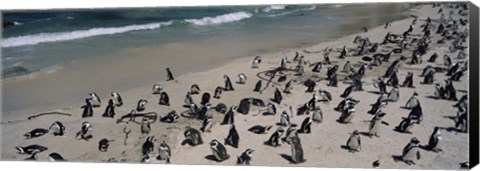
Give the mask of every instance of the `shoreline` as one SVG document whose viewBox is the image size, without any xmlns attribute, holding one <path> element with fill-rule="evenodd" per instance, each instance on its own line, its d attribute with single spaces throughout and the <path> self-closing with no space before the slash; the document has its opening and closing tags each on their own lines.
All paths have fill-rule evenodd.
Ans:
<svg viewBox="0 0 480 171">
<path fill-rule="evenodd" d="M 291 94 L 285 95 L 283 103 L 277 106 L 277 116 L 251 116 L 259 111 L 255 106 L 248 115 L 236 114 L 235 123 L 241 137 L 239 149 L 226 146 L 231 158 L 223 162 L 217 162 L 204 158 L 211 153 L 208 142 L 213 139 L 223 139 L 228 133 L 229 125 L 222 126 L 218 124 L 223 118 L 223 114 L 215 113 L 212 133 L 202 133 L 205 144 L 195 147 L 181 146 L 179 141 L 183 140 L 183 126 L 191 126 L 198 129 L 202 122 L 181 117 L 177 124 L 156 123 L 152 124 L 152 133 L 157 139 L 155 145 L 164 140 L 172 147 L 172 163 L 181 164 L 234 165 L 237 157 L 247 148 L 255 149 L 252 165 L 260 166 L 297 166 L 338 168 L 340 161 L 349 161 L 340 165 L 342 167 L 367 168 L 371 167 L 371 162 L 379 158 L 383 161 L 381 168 L 403 168 L 454 169 L 459 161 L 468 160 L 468 134 L 458 134 L 451 132 L 442 133 L 445 139 L 444 154 L 436 154 L 422 151 L 422 158 L 416 166 L 410 166 L 392 161 L 391 156 L 400 154 L 403 147 L 413 135 L 396 133 L 391 130 L 409 111 L 401 108 L 415 90 L 422 93 L 420 99 L 426 105 L 424 110 L 429 112 L 425 117 L 426 122 L 413 128 L 415 135 L 423 143 L 427 142 L 432 128 L 437 125 L 447 127 L 453 123 L 441 116 L 453 115 L 456 111 L 450 107 L 454 102 L 450 101 L 432 101 L 424 96 L 432 94 L 432 85 L 420 85 L 421 78 L 415 77 L 416 89 L 401 88 L 401 95 L 399 101 L 391 104 L 384 110 L 389 114 L 383 119 L 391 123 L 381 132 L 382 138 L 370 138 L 362 136 L 362 152 L 351 154 L 339 147 L 346 142 L 349 134 L 355 129 L 362 131 L 368 130 L 368 124 L 362 121 L 371 119 L 371 115 L 365 114 L 378 95 L 368 92 L 378 90 L 369 84 L 365 84 L 365 91 L 352 94 L 353 98 L 361 100 L 353 123 L 348 125 L 339 124 L 334 121 L 340 114 L 332 109 L 340 100 L 339 96 L 348 85 L 340 82 L 337 88 L 325 86 L 326 80 L 321 80 L 315 89 L 323 89 L 332 93 L 334 99 L 328 104 L 320 103 L 324 116 L 324 122 L 312 126 L 312 135 L 300 134 L 307 162 L 296 165 L 292 165 L 282 156 L 290 154 L 290 146 L 285 144 L 277 148 L 262 145 L 274 131 L 260 135 L 249 133 L 246 129 L 256 124 L 269 125 L 279 120 L 279 113 L 291 106 L 297 108 L 310 99 L 312 93 L 305 93 L 305 87 L 296 84 Z M 7 123 L 2 120 L 2 149 L 2 158 L 10 160 L 22 160 L 28 156 L 16 154 L 12 146 L 36 143 L 47 145 L 50 151 L 58 151 L 72 162 L 95 162 L 106 161 L 111 158 L 124 159 L 130 163 L 137 163 L 141 158 L 141 147 L 145 138 L 140 135 L 139 124 L 115 124 L 113 119 L 100 117 L 105 107 L 105 101 L 110 97 L 103 92 L 100 96 L 103 102 L 101 108 L 94 108 L 94 116 L 90 118 L 80 118 L 81 112 L 80 106 L 83 101 L 80 97 L 75 107 L 59 108 L 60 112 L 73 113 L 72 117 L 45 116 L 30 120 Z M 343 36 L 332 41 L 270 53 L 262 54 L 262 62 L 259 69 L 250 69 L 252 57 L 244 57 L 235 59 L 218 67 L 199 72 L 182 74 L 175 77 L 176 81 L 160 82 L 169 94 L 172 107 L 158 106 L 158 96 L 151 94 L 151 86 L 137 87 L 120 93 L 124 99 L 124 106 L 116 109 L 117 117 L 129 113 L 135 106 L 138 99 L 143 98 L 148 100 L 147 111 L 154 111 L 163 116 L 171 110 L 181 113 L 185 108 L 181 107 L 186 93 L 192 84 L 198 83 L 202 91 L 212 93 L 215 87 L 223 85 L 222 75 L 228 74 L 236 91 L 223 93 L 221 99 L 211 99 L 211 104 L 225 103 L 228 107 L 237 104 L 242 97 L 252 97 L 267 99 L 273 97 L 274 87 L 283 89 L 283 85 L 269 87 L 261 94 L 251 91 L 258 80 L 255 73 L 268 70 L 279 65 L 281 57 L 286 56 L 291 60 L 295 51 L 319 51 L 328 46 L 335 48 L 329 58 L 341 67 L 346 60 L 356 63 L 362 60 L 358 57 L 348 57 L 344 60 L 338 60 L 336 49 L 345 46 L 352 47 L 352 40 L 357 35 L 368 36 L 372 42 L 380 42 L 388 30 L 397 35 L 411 24 L 411 18 L 393 21 L 391 29 L 385 30 L 382 26 L 371 28 L 368 32 Z M 63 137 L 55 137 L 48 135 L 29 140 L 23 140 L 22 133 L 37 127 L 48 127 L 53 120 L 62 120 L 67 127 L 67 135 Z M 91 122 L 94 126 L 94 139 L 90 141 L 74 140 L 74 133 L 79 130 L 81 121 Z M 100 153 L 96 148 L 98 140 L 105 137 L 116 139 L 108 153 Z M 417 75 L 426 64 L 415 66 L 402 67 L 397 77 L 403 82 L 407 69 Z M 133 130 L 127 149 L 118 142 L 123 140 L 122 127 L 127 127 Z M 363 80 L 368 83 L 388 66 L 384 66 L 369 70 Z M 433 15 L 434 10 L 425 5 L 417 7 L 424 10 L 412 12 L 422 18 Z M 323 53 L 305 54 L 306 61 L 323 61 Z M 235 83 L 239 72 L 247 74 L 247 84 L 243 85 Z M 465 76 L 462 81 L 453 83 L 457 89 L 469 88 Z M 299 124 L 306 117 L 302 116 L 292 116 L 292 122 Z M 438 47 L 433 51 L 446 52 L 446 47 Z M 440 83 L 445 76 L 439 74 L 435 81 Z M 42 160 L 49 154 L 44 152 L 37 156 Z M 199 102 L 202 96 L 194 95 L 194 101 Z M 326 67 L 321 70 L 320 76 L 324 78 Z M 86 148 L 84 152 L 70 147 Z M 164 163 L 153 159 L 151 163 Z M 441 62 L 437 59 L 436 66 L 441 66 Z M 401 55 L 395 54 L 392 58 L 397 58 Z M 430 56 L 434 52 L 430 51 L 426 56 Z M 459 92 L 457 98 L 465 93 Z M 416 32 L 420 30 L 417 23 Z M 294 68 L 294 63 L 288 65 Z M 157 154 L 155 148 L 153 154 Z M 421 70 L 410 70 L 413 68 Z"/>
</svg>

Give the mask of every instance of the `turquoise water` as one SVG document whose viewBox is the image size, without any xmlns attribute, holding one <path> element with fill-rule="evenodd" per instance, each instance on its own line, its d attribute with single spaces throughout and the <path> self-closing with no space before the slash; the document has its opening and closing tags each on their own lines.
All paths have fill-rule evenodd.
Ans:
<svg viewBox="0 0 480 171">
<path fill-rule="evenodd" d="M 357 32 L 362 25 L 373 26 L 380 25 L 387 21 L 397 20 L 406 17 L 404 11 L 409 8 L 404 4 L 379 4 L 357 5 L 353 4 L 341 5 L 327 4 L 329 5 L 316 4 L 318 5 L 282 5 L 260 6 L 216 7 L 155 8 L 135 9 L 111 9 L 68 11 L 43 11 L 9 12 L 2 14 L 5 20 L 14 21 L 15 25 L 3 29 L 2 46 L 2 67 L 22 66 L 33 72 L 50 72 L 75 59 L 110 53 L 124 49 L 200 40 L 214 38 L 226 41 L 239 38 L 262 41 L 253 47 L 238 47 L 236 56 L 254 55 L 251 52 L 268 51 L 314 43 Z"/>
</svg>

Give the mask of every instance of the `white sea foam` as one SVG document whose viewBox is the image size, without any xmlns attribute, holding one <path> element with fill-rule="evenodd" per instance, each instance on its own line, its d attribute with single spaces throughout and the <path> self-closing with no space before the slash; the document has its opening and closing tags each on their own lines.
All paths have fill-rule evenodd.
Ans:
<svg viewBox="0 0 480 171">
<path fill-rule="evenodd" d="M 237 12 L 225 14 L 213 17 L 206 17 L 199 19 L 185 19 L 184 21 L 195 25 L 199 25 L 201 26 L 214 24 L 218 24 L 232 22 L 241 20 L 249 18 L 253 16 L 251 13 L 240 11 L 241 12 Z"/>
<path fill-rule="evenodd" d="M 274 17 L 286 15 L 297 12 L 304 11 L 310 11 L 316 9 L 316 5 L 312 5 L 312 6 L 305 8 L 301 8 L 289 11 L 287 11 L 280 13 L 268 15 L 265 16 L 269 17 Z"/>
<path fill-rule="evenodd" d="M 285 9 L 286 6 L 284 5 L 273 5 L 266 7 L 261 10 L 264 12 L 269 12 L 273 10 L 281 10 Z"/>
<path fill-rule="evenodd" d="M 44 33 L 14 37 L 6 38 L 1 41 L 1 47 L 13 47 L 29 45 L 33 45 L 41 43 L 63 41 L 79 39 L 90 37 L 105 35 L 109 35 L 141 30 L 150 30 L 157 29 L 163 26 L 167 26 L 172 24 L 174 22 L 170 21 L 168 22 L 163 22 L 146 24 L 136 25 L 131 25 L 119 27 L 94 28 L 86 30 L 79 30 L 68 32 Z"/>
</svg>

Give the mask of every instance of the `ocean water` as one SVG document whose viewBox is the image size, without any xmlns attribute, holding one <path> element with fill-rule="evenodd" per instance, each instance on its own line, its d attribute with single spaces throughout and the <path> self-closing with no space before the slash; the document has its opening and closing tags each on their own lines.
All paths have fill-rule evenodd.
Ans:
<svg viewBox="0 0 480 171">
<path fill-rule="evenodd" d="M 15 25 L 3 29 L 3 35 L 1 43 L 3 68 L 8 68 L 14 66 L 23 66 L 34 73 L 43 72 L 52 72 L 62 67 L 67 63 L 75 59 L 111 53 L 123 49 L 192 41 L 212 38 L 235 39 L 240 37 L 255 39 L 265 42 L 254 47 L 237 47 L 243 50 L 234 56 L 255 55 L 250 53 L 257 51 L 270 51 L 282 48 L 317 43 L 326 39 L 333 38 L 358 31 L 360 27 L 356 28 L 350 27 L 362 24 L 374 26 L 390 20 L 394 20 L 406 17 L 403 12 L 409 7 L 404 4 L 372 4 L 368 5 L 342 4 L 317 4 L 315 5 L 288 5 L 217 7 L 150 8 L 138 9 L 104 9 L 57 11 L 23 11 L 5 12 L 3 16 L 4 20 L 13 21 Z M 278 39 L 278 36 L 288 38 L 288 42 L 283 39 Z"/>
</svg>

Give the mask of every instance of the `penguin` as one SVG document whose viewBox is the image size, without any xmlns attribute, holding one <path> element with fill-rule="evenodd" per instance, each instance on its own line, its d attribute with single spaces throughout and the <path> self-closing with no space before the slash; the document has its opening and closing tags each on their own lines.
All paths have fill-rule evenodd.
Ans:
<svg viewBox="0 0 480 171">
<path fill-rule="evenodd" d="M 93 128 L 93 127 L 90 123 L 86 122 L 83 122 L 81 128 L 82 129 L 78 132 L 77 132 L 76 136 L 77 140 L 80 135 L 80 138 L 85 140 L 87 141 L 91 139 L 92 137 L 93 139 L 92 133 L 91 135 Z"/>
<path fill-rule="evenodd" d="M 119 93 L 115 92 L 112 92 L 111 95 L 113 97 L 113 101 L 115 106 L 119 107 L 123 105 L 123 101 L 122 98 Z"/>
<path fill-rule="evenodd" d="M 185 142 L 186 142 L 192 146 L 195 146 L 203 144 L 203 141 L 201 135 L 199 131 L 193 128 L 187 128 L 184 133 L 185 138 L 186 138 Z"/>
<path fill-rule="evenodd" d="M 159 105 L 161 105 L 170 106 L 169 101 L 169 97 L 167 93 L 165 92 L 161 92 L 159 103 Z"/>
<path fill-rule="evenodd" d="M 234 123 L 234 115 L 236 111 L 237 107 L 238 106 L 232 106 L 229 111 L 228 111 L 224 117 L 223 121 L 222 121 L 221 125 L 232 124 Z"/>
<path fill-rule="evenodd" d="M 408 72 L 404 81 L 402 85 L 402 87 L 415 88 L 413 85 L 413 74 L 412 72 Z"/>
<path fill-rule="evenodd" d="M 457 71 L 456 73 L 452 75 L 450 79 L 453 81 L 460 81 L 460 78 L 464 75 L 464 71 Z"/>
<path fill-rule="evenodd" d="M 194 102 L 190 92 L 187 92 L 186 96 L 185 94 L 185 100 L 184 98 L 185 105 L 183 106 L 191 106 L 189 105 L 194 104 Z"/>
<path fill-rule="evenodd" d="M 163 143 L 160 143 L 158 150 L 158 154 L 156 158 L 158 160 L 164 160 L 167 162 L 165 163 L 170 163 L 171 154 L 171 150 L 167 143 L 164 141 L 161 142 Z"/>
<path fill-rule="evenodd" d="M 321 97 L 321 101 L 330 102 L 332 100 L 332 96 L 331 93 L 325 90 L 319 90 L 319 96 Z"/>
<path fill-rule="evenodd" d="M 23 160 L 28 161 L 37 161 L 37 157 L 38 159 L 37 154 L 39 152 L 33 152 L 30 157 L 29 157 Z"/>
<path fill-rule="evenodd" d="M 298 130 L 296 129 L 297 125 L 295 124 L 291 124 L 287 129 L 285 133 L 285 136 L 282 138 L 282 142 L 284 142 L 288 143 L 289 139 L 297 135 Z"/>
<path fill-rule="evenodd" d="M 227 111 L 227 106 L 224 104 L 222 103 L 220 103 L 215 106 L 215 111 L 216 111 L 220 113 L 225 114 Z"/>
<path fill-rule="evenodd" d="M 316 85 L 316 82 L 309 79 L 307 79 L 304 84 L 308 87 L 306 91 L 304 91 L 309 93 L 314 92 L 314 89 Z"/>
<path fill-rule="evenodd" d="M 141 130 L 142 135 L 146 134 L 147 135 L 150 133 L 151 129 L 150 123 L 149 123 L 147 118 L 143 118 L 142 122 L 141 123 L 140 132 Z"/>
<path fill-rule="evenodd" d="M 173 74 L 172 73 L 170 69 L 170 68 L 167 67 L 166 70 L 167 74 L 167 78 L 166 81 L 169 81 L 174 80 Z"/>
<path fill-rule="evenodd" d="M 410 132 L 410 129 L 415 125 L 413 124 L 418 124 L 418 121 L 414 118 L 413 114 L 412 116 L 408 116 L 407 118 L 403 118 L 403 119 L 395 129 L 396 131 L 404 133 L 412 134 L 412 132 Z"/>
<path fill-rule="evenodd" d="M 247 149 L 241 154 L 242 155 L 237 157 L 237 163 L 235 164 L 240 165 L 250 165 L 250 161 L 252 160 L 252 157 L 254 150 L 250 149 Z"/>
<path fill-rule="evenodd" d="M 109 142 L 110 142 L 108 139 L 104 138 L 100 140 L 98 144 L 98 150 L 102 152 L 107 152 L 109 146 Z"/>
<path fill-rule="evenodd" d="M 283 98 L 282 95 L 281 91 L 277 88 L 276 89 L 274 93 L 274 99 L 273 97 L 272 101 L 278 104 L 280 104 Z"/>
<path fill-rule="evenodd" d="M 280 125 L 282 126 L 286 126 L 290 125 L 290 118 L 286 111 L 283 111 L 281 115 L 280 122 L 279 126 Z"/>
<path fill-rule="evenodd" d="M 368 111 L 369 114 L 375 114 L 377 113 L 388 104 L 388 102 L 386 94 L 381 94 L 377 100 L 378 101 L 374 104 L 372 106 L 371 110 Z"/>
<path fill-rule="evenodd" d="M 311 71 L 314 72 L 319 73 L 323 67 L 322 63 L 321 62 L 317 62 L 319 63 L 316 63 Z"/>
<path fill-rule="evenodd" d="M 236 129 L 234 124 L 232 124 L 230 129 L 229 132 L 229 133 L 225 139 L 225 145 L 229 145 L 235 148 L 238 148 L 240 138 L 238 133 Z"/>
<path fill-rule="evenodd" d="M 375 53 L 377 51 L 378 47 L 378 43 L 374 43 L 370 49 L 369 50 L 370 53 Z"/>
<path fill-rule="evenodd" d="M 438 57 L 438 53 L 436 51 L 427 61 L 427 62 L 434 63 L 435 63 L 435 62 Z"/>
<path fill-rule="evenodd" d="M 366 69 L 364 64 L 362 64 L 359 69 L 357 73 L 359 74 L 357 75 L 364 76 L 365 74 L 365 69 Z"/>
<path fill-rule="evenodd" d="M 222 145 L 218 140 L 215 139 L 210 142 L 210 145 L 213 155 L 218 162 L 221 162 L 229 159 L 230 157 L 227 153 L 226 147 Z"/>
<path fill-rule="evenodd" d="M 464 50 L 460 50 L 457 56 L 458 59 L 465 59 L 466 57 L 466 52 L 465 54 Z"/>
<path fill-rule="evenodd" d="M 35 144 L 27 146 L 16 146 L 15 149 L 21 154 L 29 154 L 31 155 L 35 153 L 38 153 L 48 150 L 48 148 L 44 146 Z"/>
<path fill-rule="evenodd" d="M 248 114 L 250 110 L 250 106 L 252 102 L 252 99 L 250 98 L 245 98 L 241 100 L 239 105 L 238 106 L 237 112 L 240 113 L 244 114 L 244 115 Z"/>
<path fill-rule="evenodd" d="M 113 118 L 115 114 L 115 107 L 113 103 L 113 100 L 111 99 L 109 99 L 109 101 L 104 113 L 103 114 L 102 116 L 105 117 L 111 117 Z"/>
<path fill-rule="evenodd" d="M 37 129 L 33 129 L 33 130 L 28 132 L 23 135 L 26 139 L 30 139 L 42 136 L 48 133 L 49 131 L 49 130 L 41 128 L 35 128 Z"/>
<path fill-rule="evenodd" d="M 241 84 L 245 84 L 247 79 L 246 75 L 243 73 L 239 73 L 241 74 L 238 74 L 239 81 L 236 83 Z"/>
<path fill-rule="evenodd" d="M 220 98 L 223 91 L 223 87 L 222 89 L 220 86 L 216 88 L 214 92 L 214 96 L 213 97 L 217 99 L 221 99 Z"/>
<path fill-rule="evenodd" d="M 379 92 L 382 94 L 387 93 L 386 90 L 386 83 L 385 83 L 383 78 L 381 77 L 379 77 L 379 78 L 373 81 L 373 84 L 375 88 L 379 88 Z"/>
<path fill-rule="evenodd" d="M 346 61 L 346 63 L 344 65 L 342 72 L 349 73 L 351 71 L 352 67 L 350 61 Z"/>
<path fill-rule="evenodd" d="M 256 69 L 260 66 L 257 65 L 260 64 L 262 60 L 261 56 L 256 56 L 252 62 L 252 66 L 251 67 L 255 69 Z"/>
<path fill-rule="evenodd" d="M 222 76 L 224 77 L 225 87 L 224 85 L 223 91 L 234 91 L 234 89 L 229 77 L 226 75 Z"/>
<path fill-rule="evenodd" d="M 456 101 L 458 100 L 456 96 L 456 91 L 453 85 L 451 80 L 445 80 L 445 84 L 444 89 L 445 93 L 444 96 L 445 94 L 445 99 L 449 100 Z"/>
<path fill-rule="evenodd" d="M 411 109 L 418 105 L 420 103 L 417 97 L 418 95 L 417 91 L 416 93 L 415 91 L 412 96 L 410 98 L 405 105 L 405 107 Z"/>
<path fill-rule="evenodd" d="M 435 86 L 435 90 L 434 95 L 436 99 L 443 99 L 444 97 L 444 89 L 440 83 L 436 83 Z"/>
<path fill-rule="evenodd" d="M 336 73 L 332 73 L 329 78 L 329 84 L 328 82 L 327 86 L 336 87 L 337 87 L 338 82 L 337 78 L 337 74 Z"/>
<path fill-rule="evenodd" d="M 464 132 L 464 133 L 468 132 L 468 110 L 466 108 L 460 107 L 458 112 L 457 113 L 457 118 L 455 120 L 455 129 L 459 132 Z"/>
<path fill-rule="evenodd" d="M 267 111 L 262 113 L 264 114 L 262 115 L 276 115 L 277 111 L 275 104 L 274 104 L 270 102 L 267 104 Z"/>
<path fill-rule="evenodd" d="M 290 94 L 292 89 L 293 89 L 293 83 L 296 81 L 292 79 L 290 80 L 289 80 L 285 86 L 285 87 L 283 92 L 287 94 Z"/>
<path fill-rule="evenodd" d="M 282 145 L 279 142 L 279 141 L 285 132 L 283 128 L 281 127 L 279 127 L 270 137 L 268 140 L 264 142 L 265 145 L 269 145 L 275 147 Z"/>
<path fill-rule="evenodd" d="M 197 119 L 204 120 L 206 117 L 213 116 L 212 112 L 210 111 L 211 105 L 210 103 L 207 103 L 204 105 L 203 106 L 198 113 L 197 118 Z"/>
<path fill-rule="evenodd" d="M 101 103 L 101 101 L 99 97 L 95 92 L 91 92 L 89 95 L 91 96 L 87 99 L 91 102 L 93 108 L 94 107 L 100 107 Z"/>
<path fill-rule="evenodd" d="M 411 165 L 416 163 L 412 160 L 418 160 L 422 157 L 421 156 L 419 149 L 419 145 L 417 145 L 421 142 L 415 137 L 413 137 L 409 143 L 405 146 L 402 152 L 402 159 L 406 164 Z"/>
<path fill-rule="evenodd" d="M 445 53 L 443 60 L 445 68 L 446 69 L 451 67 L 452 63 L 451 58 L 447 55 Z"/>
<path fill-rule="evenodd" d="M 168 123 L 174 123 L 180 118 L 178 114 L 177 114 L 175 110 L 173 110 L 169 112 L 166 116 L 162 117 L 161 117 L 159 121 L 161 122 Z"/>
<path fill-rule="evenodd" d="M 152 94 L 160 94 L 163 90 L 163 86 L 159 84 L 155 84 L 152 89 Z"/>
<path fill-rule="evenodd" d="M 145 99 L 141 99 L 137 102 L 137 106 L 136 110 L 140 112 L 140 111 L 144 111 L 145 109 L 145 105 L 149 102 Z"/>
<path fill-rule="evenodd" d="M 56 121 L 50 126 L 49 131 L 55 136 L 63 136 L 65 132 L 65 126 L 63 125 L 64 124 L 58 121 Z"/>
<path fill-rule="evenodd" d="M 370 122 L 368 135 L 371 137 L 373 136 L 380 137 L 378 133 L 380 125 L 383 123 L 384 124 L 386 124 L 386 122 L 382 121 L 383 116 L 387 115 L 386 114 L 382 112 L 381 113 L 377 113 Z"/>
<path fill-rule="evenodd" d="M 389 93 L 388 94 L 388 100 L 392 102 L 397 102 L 400 96 L 398 87 L 393 87 Z"/>
<path fill-rule="evenodd" d="M 423 84 L 433 84 L 434 80 L 434 76 L 435 72 L 428 72 L 424 77 Z"/>
<path fill-rule="evenodd" d="M 339 119 L 337 120 L 341 123 L 350 123 L 350 122 L 353 117 L 353 115 L 355 111 L 354 106 L 349 106 L 349 108 L 348 109 L 343 111 Z"/>
<path fill-rule="evenodd" d="M 62 157 L 59 153 L 53 152 L 54 153 L 50 153 L 48 156 L 48 160 L 53 162 L 56 161 L 60 162 L 61 161 L 68 161 Z"/>
<path fill-rule="evenodd" d="M 86 104 L 80 108 L 83 108 L 82 118 L 91 117 L 93 116 L 93 107 L 89 99 L 85 99 L 85 102 Z"/>
<path fill-rule="evenodd" d="M 202 132 L 211 132 L 210 128 L 211 129 L 212 128 L 213 122 L 212 124 L 213 120 L 213 116 L 206 116 L 203 121 L 202 126 L 200 129 Z"/>
<path fill-rule="evenodd" d="M 277 81 L 279 83 L 283 82 L 287 80 L 287 76 L 285 75 L 280 75 L 280 76 Z"/>
<path fill-rule="evenodd" d="M 340 97 L 345 98 L 349 96 L 352 91 L 354 91 L 354 90 L 356 86 L 355 85 L 351 85 L 349 86 L 348 86 L 340 96 Z"/>
<path fill-rule="evenodd" d="M 348 151 L 353 153 L 356 152 L 360 152 L 361 150 L 361 139 L 357 130 L 355 130 L 351 135 L 347 141 L 346 146 L 348 149 Z"/>
<path fill-rule="evenodd" d="M 424 149 L 431 151 L 438 152 L 436 153 L 444 151 L 442 149 L 438 148 L 438 143 L 439 145 L 440 140 L 442 140 L 441 134 L 440 127 L 434 127 L 434 129 L 430 137 L 429 142 L 428 144 L 424 146 Z"/>
<path fill-rule="evenodd" d="M 454 65 L 450 67 L 447 72 L 446 76 L 451 76 L 457 71 L 459 67 L 459 63 L 454 63 L 456 64 L 452 64 Z"/>
<path fill-rule="evenodd" d="M 248 129 L 248 131 L 252 132 L 256 134 L 265 134 L 273 127 L 271 126 L 267 126 L 255 125 Z"/>
<path fill-rule="evenodd" d="M 151 137 L 147 137 L 146 141 L 143 143 L 142 148 L 142 154 L 143 158 L 142 160 L 147 163 L 150 162 L 150 154 L 154 149 L 154 143 L 152 143 L 156 140 L 154 140 L 154 136 L 149 136 Z"/>
<path fill-rule="evenodd" d="M 255 87 L 253 91 L 256 92 L 260 92 L 261 90 L 262 85 L 262 81 L 260 79 L 255 85 Z"/>
<path fill-rule="evenodd" d="M 299 137 L 297 132 L 294 132 L 294 136 L 292 136 L 287 139 L 287 143 L 291 145 L 291 159 L 293 163 L 297 164 L 301 163 L 306 162 L 306 159 L 304 158 L 304 154 L 300 138 Z"/>
<path fill-rule="evenodd" d="M 197 84 L 193 84 L 190 89 L 190 94 L 194 95 L 199 94 L 201 90 Z"/>
<path fill-rule="evenodd" d="M 308 117 L 304 119 L 300 128 L 298 131 L 298 133 L 310 134 L 311 132 L 311 125 L 313 121 L 311 117 Z"/>
<path fill-rule="evenodd" d="M 202 105 L 206 105 L 206 104 L 210 103 L 210 99 L 211 97 L 210 93 L 206 92 L 205 91 L 202 95 L 201 102 L 200 104 Z"/>
<path fill-rule="evenodd" d="M 318 105 L 317 108 L 316 106 L 312 115 L 312 121 L 317 123 L 321 123 L 323 120 L 323 113 L 320 107 Z"/>
</svg>

